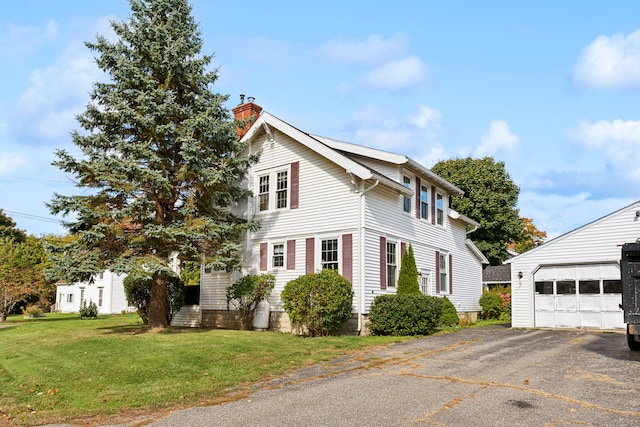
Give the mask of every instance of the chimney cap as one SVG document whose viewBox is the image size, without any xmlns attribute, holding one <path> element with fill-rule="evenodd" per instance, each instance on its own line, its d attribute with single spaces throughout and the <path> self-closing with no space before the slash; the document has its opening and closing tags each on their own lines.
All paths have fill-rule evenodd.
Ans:
<svg viewBox="0 0 640 427">
<path fill-rule="evenodd" d="M 239 106 L 240 105 L 244 104 L 245 95 L 244 94 L 240 94 L 240 102 Z"/>
<path fill-rule="evenodd" d="M 249 103 L 253 103 L 255 101 L 255 97 L 251 97 L 251 96 L 247 98 L 247 99 Z"/>
</svg>

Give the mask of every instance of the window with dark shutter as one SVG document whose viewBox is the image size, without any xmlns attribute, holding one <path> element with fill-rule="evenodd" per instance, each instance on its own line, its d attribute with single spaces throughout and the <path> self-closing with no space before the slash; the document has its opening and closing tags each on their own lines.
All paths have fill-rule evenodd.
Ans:
<svg viewBox="0 0 640 427">
<path fill-rule="evenodd" d="M 452 265 L 452 254 L 449 254 L 449 266 L 448 264 L 449 272 L 449 294 L 452 294 L 453 292 L 453 284 Z"/>
<path fill-rule="evenodd" d="M 421 198 L 420 200 L 421 194 L 420 190 L 421 188 L 421 182 L 420 178 L 416 177 L 415 182 L 416 180 L 415 193 L 415 207 L 416 205 L 415 214 L 416 219 L 420 219 L 421 215 Z"/>
<path fill-rule="evenodd" d="M 435 258 L 436 274 L 435 273 L 436 279 L 436 293 L 440 293 L 440 252 L 436 250 L 435 254 Z"/>
</svg>

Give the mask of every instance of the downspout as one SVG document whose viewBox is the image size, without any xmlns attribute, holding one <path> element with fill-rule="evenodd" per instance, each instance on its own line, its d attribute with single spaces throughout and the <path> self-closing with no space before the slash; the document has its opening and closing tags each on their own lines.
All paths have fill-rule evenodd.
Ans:
<svg viewBox="0 0 640 427">
<path fill-rule="evenodd" d="M 365 290 L 364 282 L 365 276 L 365 264 L 364 260 L 365 256 L 364 229 L 364 195 L 369 191 L 376 187 L 380 182 L 377 178 L 372 185 L 364 189 L 364 180 L 361 180 L 360 185 L 361 189 L 360 194 L 358 224 L 358 239 L 360 248 L 359 265 L 359 300 L 357 313 L 358 321 L 357 332 L 359 336 L 362 332 L 363 314 L 365 303 L 365 298 L 364 294 Z"/>
</svg>

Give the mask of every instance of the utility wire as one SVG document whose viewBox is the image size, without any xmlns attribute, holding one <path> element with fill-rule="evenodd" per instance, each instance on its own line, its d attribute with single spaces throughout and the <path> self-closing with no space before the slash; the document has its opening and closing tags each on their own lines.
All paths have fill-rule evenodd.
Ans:
<svg viewBox="0 0 640 427">
<path fill-rule="evenodd" d="M 14 216 L 30 219 L 46 222 L 61 224 L 62 222 L 63 221 L 59 220 L 49 217 L 45 217 L 29 214 L 12 211 L 6 210 L 2 210 L 5 212 Z"/>
</svg>

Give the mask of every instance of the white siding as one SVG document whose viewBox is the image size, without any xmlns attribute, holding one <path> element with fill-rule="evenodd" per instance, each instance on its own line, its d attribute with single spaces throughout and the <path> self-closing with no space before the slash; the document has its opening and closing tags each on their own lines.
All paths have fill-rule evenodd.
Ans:
<svg viewBox="0 0 640 427">
<path fill-rule="evenodd" d="M 81 296 L 84 292 L 84 301 L 88 304 L 93 301 L 98 307 L 98 314 L 117 314 L 124 311 L 127 312 L 135 311 L 135 307 L 129 305 L 125 294 L 123 282 L 125 276 L 116 274 L 106 270 L 101 276 L 97 275 L 94 278 L 93 283 L 81 282 L 70 285 L 58 285 L 56 295 L 56 304 L 58 311 L 65 313 L 79 312 L 82 304 Z M 68 294 L 73 294 L 73 302 L 67 302 Z M 102 290 L 102 304 L 100 304 L 100 290 Z"/>
<path fill-rule="evenodd" d="M 512 326 L 517 327 L 534 327 L 534 283 L 533 272 L 541 266 L 548 265 L 564 265 L 591 264 L 619 262 L 621 254 L 620 245 L 629 242 L 633 242 L 640 237 L 640 221 L 635 212 L 640 210 L 640 201 L 548 242 L 532 250 L 510 260 L 513 281 L 512 292 Z M 523 273 L 519 280 L 519 272 Z"/>
</svg>

